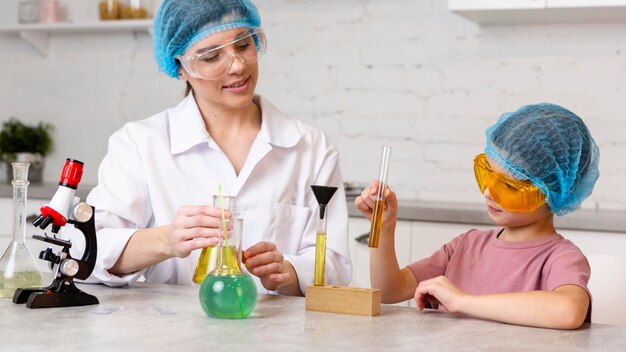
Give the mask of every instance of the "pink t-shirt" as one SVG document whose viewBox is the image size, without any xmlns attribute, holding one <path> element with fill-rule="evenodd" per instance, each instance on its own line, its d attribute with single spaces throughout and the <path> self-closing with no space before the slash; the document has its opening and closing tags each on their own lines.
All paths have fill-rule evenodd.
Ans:
<svg viewBox="0 0 626 352">
<path fill-rule="evenodd" d="M 488 294 L 540 290 L 551 291 L 560 286 L 570 284 L 577 285 L 586 290 L 591 298 L 587 285 L 590 275 L 590 267 L 586 258 L 576 245 L 559 234 L 555 234 L 534 240 L 524 241 L 505 241 L 497 238 L 502 229 L 482 231 L 473 229 L 453 239 L 429 257 L 415 262 L 408 266 L 419 282 L 442 275 L 449 279 L 463 291 L 470 294 Z M 591 303 L 585 320 L 590 322 Z"/>
</svg>

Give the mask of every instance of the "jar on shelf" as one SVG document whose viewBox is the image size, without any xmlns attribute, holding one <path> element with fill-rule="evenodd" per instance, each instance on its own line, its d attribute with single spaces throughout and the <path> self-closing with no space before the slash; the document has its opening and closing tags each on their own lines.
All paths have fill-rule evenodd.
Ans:
<svg viewBox="0 0 626 352">
<path fill-rule="evenodd" d="M 19 23 L 34 23 L 39 21 L 39 12 L 40 4 L 38 0 L 20 0 L 18 4 L 18 19 Z"/>
<path fill-rule="evenodd" d="M 140 0 L 130 0 L 130 5 L 132 18 L 137 19 L 144 19 L 148 17 L 148 12 L 144 5 L 143 7 L 142 5 L 142 1 Z"/>
<path fill-rule="evenodd" d="M 59 21 L 59 0 L 40 0 L 39 21 L 42 23 L 55 23 Z"/>
<path fill-rule="evenodd" d="M 99 15 L 101 20 L 115 20 L 121 18 L 121 8 L 119 0 L 104 0 L 99 3 Z"/>
<path fill-rule="evenodd" d="M 131 0 L 123 2 L 120 6 L 121 6 L 121 14 L 120 18 L 125 19 L 144 19 L 148 17 L 148 12 L 146 8 L 142 4 L 142 0 Z"/>
</svg>

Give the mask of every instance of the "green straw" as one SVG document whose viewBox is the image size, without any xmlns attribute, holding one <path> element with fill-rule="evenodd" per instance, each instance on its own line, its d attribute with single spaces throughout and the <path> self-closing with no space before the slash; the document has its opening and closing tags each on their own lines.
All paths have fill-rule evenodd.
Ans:
<svg viewBox="0 0 626 352">
<path fill-rule="evenodd" d="M 218 183 L 218 191 L 220 207 L 222 224 L 223 224 L 225 220 L 225 216 L 223 200 L 222 191 L 222 185 Z M 227 228 L 223 228 L 223 235 L 226 245 L 227 249 L 228 247 L 227 232 Z"/>
<path fill-rule="evenodd" d="M 230 252 L 228 240 L 227 235 L 227 228 L 226 226 L 222 229 L 225 246 L 222 246 L 222 252 L 223 260 L 228 262 L 227 266 L 232 268 L 232 262 L 230 256 Z M 218 192 L 220 207 L 222 223 L 223 225 L 225 222 L 225 217 L 223 200 L 222 191 L 222 185 L 218 183 Z M 223 258 L 225 253 L 228 258 Z"/>
<path fill-rule="evenodd" d="M 224 209 L 222 193 L 222 185 L 220 184 L 218 184 L 218 191 L 219 201 L 221 213 L 221 219 L 224 220 L 225 220 L 225 216 Z"/>
</svg>

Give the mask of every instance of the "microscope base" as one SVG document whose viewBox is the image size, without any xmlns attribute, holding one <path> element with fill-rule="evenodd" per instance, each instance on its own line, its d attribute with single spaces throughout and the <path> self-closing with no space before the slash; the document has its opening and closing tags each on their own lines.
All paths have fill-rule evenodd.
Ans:
<svg viewBox="0 0 626 352">
<path fill-rule="evenodd" d="M 65 307 L 99 304 L 99 300 L 94 296 L 84 292 L 75 287 L 72 282 L 71 288 L 60 292 L 55 292 L 50 289 L 52 285 L 47 288 L 17 289 L 13 297 L 13 303 L 19 304 L 26 303 L 26 308 L 42 308 Z"/>
</svg>

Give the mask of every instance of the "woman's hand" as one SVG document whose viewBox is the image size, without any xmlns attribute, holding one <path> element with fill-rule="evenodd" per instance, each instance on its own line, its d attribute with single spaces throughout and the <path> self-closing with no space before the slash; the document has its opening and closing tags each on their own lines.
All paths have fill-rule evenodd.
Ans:
<svg viewBox="0 0 626 352">
<path fill-rule="evenodd" d="M 355 199 L 355 206 L 360 211 L 363 216 L 371 221 L 372 220 L 372 216 L 375 206 L 378 184 L 380 182 L 375 180 L 371 182 L 369 186 L 362 191 L 361 195 Z M 394 224 L 397 217 L 398 204 L 395 192 L 391 191 L 386 185 L 384 193 L 384 197 L 385 203 L 383 215 L 383 227 L 385 227 Z"/>
<path fill-rule="evenodd" d="M 292 267 L 289 263 L 284 261 L 283 255 L 276 247 L 274 243 L 262 241 L 256 244 L 247 249 L 243 254 L 246 267 L 250 273 L 260 278 L 262 285 L 267 289 L 271 291 L 276 291 L 282 285 L 292 281 L 292 274 L 287 266 Z"/>
<path fill-rule="evenodd" d="M 164 243 L 166 247 L 165 251 L 172 257 L 187 257 L 194 250 L 216 245 L 219 240 L 218 236 L 220 231 L 221 209 L 211 206 L 182 206 L 178 210 L 170 226 L 170 230 L 165 234 Z M 229 218 L 233 215 L 227 210 L 225 210 L 225 217 Z"/>
<path fill-rule="evenodd" d="M 467 294 L 461 290 L 447 278 L 443 276 L 440 276 L 435 278 L 420 282 L 415 292 L 415 300 L 417 307 L 420 311 L 424 309 L 426 301 L 430 302 L 433 307 L 437 304 L 441 304 L 450 312 L 455 313 L 459 311 L 460 307 L 460 302 Z"/>
</svg>

